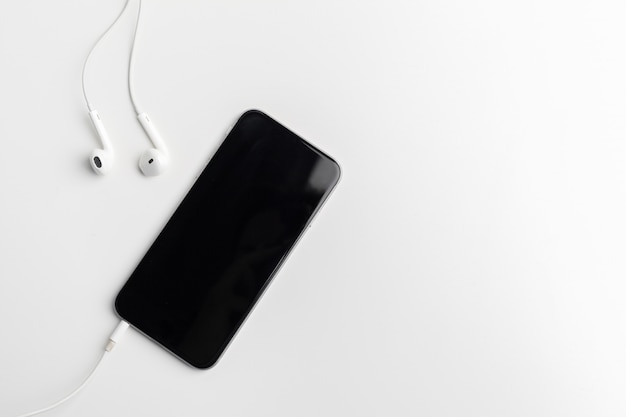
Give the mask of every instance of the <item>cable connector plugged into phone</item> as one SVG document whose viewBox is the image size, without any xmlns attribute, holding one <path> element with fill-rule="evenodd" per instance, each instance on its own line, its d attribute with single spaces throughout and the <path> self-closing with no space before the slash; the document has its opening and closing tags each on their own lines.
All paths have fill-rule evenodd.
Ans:
<svg viewBox="0 0 626 417">
<path fill-rule="evenodd" d="M 18 416 L 21 417 L 29 417 L 49 411 L 61 405 L 79 393 L 90 381 L 104 360 L 108 353 L 110 353 L 121 339 L 123 335 L 130 325 L 122 319 L 110 336 L 108 342 L 102 355 L 96 365 L 80 386 L 65 397 L 51 405 L 41 409 Z"/>
<path fill-rule="evenodd" d="M 122 337 L 130 325 L 126 321 L 122 320 L 120 322 L 109 338 L 109 340 L 105 348 L 105 352 L 111 352 L 119 341 L 120 341 Z"/>
</svg>

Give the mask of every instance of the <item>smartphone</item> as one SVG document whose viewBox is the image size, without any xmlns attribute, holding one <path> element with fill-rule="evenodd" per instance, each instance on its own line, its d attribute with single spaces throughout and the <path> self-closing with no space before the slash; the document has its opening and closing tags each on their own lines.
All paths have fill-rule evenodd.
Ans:
<svg viewBox="0 0 626 417">
<path fill-rule="evenodd" d="M 262 112 L 252 109 L 241 116 L 127 281 L 116 298 L 115 308 L 119 316 L 138 330 L 193 367 L 207 369 L 215 364 L 293 248 L 340 179 L 340 168 L 333 159 Z"/>
</svg>

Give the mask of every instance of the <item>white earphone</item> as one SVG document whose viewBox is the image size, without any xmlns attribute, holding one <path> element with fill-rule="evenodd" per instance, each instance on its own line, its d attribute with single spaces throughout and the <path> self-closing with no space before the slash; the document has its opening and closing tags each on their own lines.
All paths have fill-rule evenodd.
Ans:
<svg viewBox="0 0 626 417">
<path fill-rule="evenodd" d="M 133 72 L 134 54 L 141 12 L 142 1 L 139 0 L 137 17 L 130 54 L 129 62 L 128 81 L 128 87 L 130 99 L 138 119 L 144 131 L 151 141 L 154 147 L 147 150 L 140 156 L 139 163 L 139 168 L 145 176 L 154 176 L 159 175 L 165 172 L 169 165 L 169 155 L 163 139 L 147 114 L 141 110 L 137 103 L 133 89 Z"/>
<path fill-rule="evenodd" d="M 132 74 L 134 51 L 141 12 L 141 0 L 139 0 L 138 10 L 136 23 L 130 55 L 128 73 L 128 86 L 130 98 L 139 121 L 154 147 L 147 150 L 142 154 L 139 160 L 139 167 L 144 176 L 156 176 L 166 171 L 169 165 L 169 154 L 161 136 L 146 113 L 139 110 L 133 92 Z M 90 156 L 90 163 L 94 171 L 100 175 L 110 172 L 114 161 L 114 154 L 111 142 L 97 111 L 93 109 L 87 97 L 85 89 L 85 74 L 88 61 L 93 51 L 110 30 L 114 27 L 129 5 L 129 0 L 126 0 L 125 5 L 117 17 L 104 33 L 98 39 L 90 51 L 83 66 L 82 79 L 83 92 L 91 120 L 102 143 L 103 149 L 95 149 Z"/>
<path fill-rule="evenodd" d="M 166 171 L 169 165 L 169 156 L 163 140 L 146 113 L 142 112 L 137 117 L 145 132 L 152 142 L 155 147 L 145 151 L 141 156 L 139 160 L 139 167 L 145 176 L 153 176 L 158 175 Z"/>
<path fill-rule="evenodd" d="M 103 149 L 96 148 L 90 155 L 90 164 L 95 172 L 100 175 L 104 175 L 110 171 L 114 162 L 114 155 L 111 143 L 107 132 L 103 124 L 97 111 L 93 110 L 88 113 L 95 129 L 102 143 Z"/>
</svg>

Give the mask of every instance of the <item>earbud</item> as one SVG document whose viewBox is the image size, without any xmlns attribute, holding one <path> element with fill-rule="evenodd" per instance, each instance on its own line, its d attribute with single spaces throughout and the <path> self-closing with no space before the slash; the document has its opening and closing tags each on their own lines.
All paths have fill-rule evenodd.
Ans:
<svg viewBox="0 0 626 417">
<path fill-rule="evenodd" d="M 149 137 L 155 148 L 146 150 L 141 156 L 139 162 L 139 167 L 145 176 L 154 176 L 159 175 L 166 171 L 169 165 L 169 156 L 164 143 L 159 133 L 154 126 L 146 113 L 140 113 L 137 117 L 148 137 Z"/>
<path fill-rule="evenodd" d="M 95 109 L 89 112 L 90 119 L 102 143 L 103 149 L 95 149 L 90 156 L 90 164 L 95 172 L 100 175 L 104 175 L 110 171 L 114 162 L 114 156 L 112 146 L 110 140 L 98 113 Z"/>
</svg>

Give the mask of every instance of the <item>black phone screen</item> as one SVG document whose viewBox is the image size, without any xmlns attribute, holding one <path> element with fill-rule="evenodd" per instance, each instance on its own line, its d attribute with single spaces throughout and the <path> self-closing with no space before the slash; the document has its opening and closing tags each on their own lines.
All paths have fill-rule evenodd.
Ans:
<svg viewBox="0 0 626 417">
<path fill-rule="evenodd" d="M 216 362 L 289 252 L 338 181 L 341 171 L 335 161 L 263 113 L 254 110 L 244 113 L 235 125 L 119 293 L 115 305 L 118 314 L 136 328 L 191 365 L 200 368 L 208 368 Z"/>
</svg>

